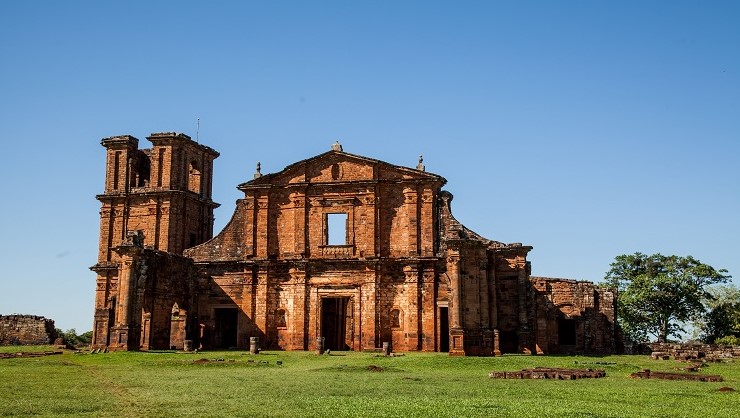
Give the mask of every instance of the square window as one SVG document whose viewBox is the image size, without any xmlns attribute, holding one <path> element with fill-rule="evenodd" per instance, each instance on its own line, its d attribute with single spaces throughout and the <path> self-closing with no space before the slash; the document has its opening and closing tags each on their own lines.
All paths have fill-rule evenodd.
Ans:
<svg viewBox="0 0 740 418">
<path fill-rule="evenodd" d="M 327 216 L 327 245 L 347 245 L 347 233 L 348 213 L 329 213 Z"/>
</svg>

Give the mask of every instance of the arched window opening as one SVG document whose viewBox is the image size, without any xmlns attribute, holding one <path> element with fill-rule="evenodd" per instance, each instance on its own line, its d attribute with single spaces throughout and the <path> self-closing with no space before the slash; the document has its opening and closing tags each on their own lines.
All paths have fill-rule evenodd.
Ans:
<svg viewBox="0 0 740 418">
<path fill-rule="evenodd" d="M 390 322 L 391 328 L 400 328 L 401 326 L 401 313 L 399 309 L 392 309 L 390 315 Z"/>
<path fill-rule="evenodd" d="M 201 190 L 201 171 L 196 161 L 191 161 L 189 168 L 188 186 L 188 190 L 192 192 L 200 194 Z"/>
<path fill-rule="evenodd" d="M 149 157 L 143 151 L 139 151 L 131 156 L 129 162 L 129 185 L 131 188 L 142 187 L 148 187 L 149 185 L 151 167 Z"/>
<path fill-rule="evenodd" d="M 285 309 L 279 309 L 277 310 L 276 311 L 276 326 L 279 328 L 286 328 L 287 326 L 287 322 L 286 313 Z"/>
<path fill-rule="evenodd" d="M 114 156 L 113 180 L 113 190 L 118 190 L 119 186 L 119 172 L 120 168 L 121 152 L 117 151 Z"/>
<path fill-rule="evenodd" d="M 180 308 L 177 302 L 175 302 L 172 307 L 171 312 L 170 326 L 169 349 L 184 349 L 184 342 L 186 335 L 186 331 L 185 329 L 187 312 L 183 309 Z M 158 344 L 154 345 L 158 347 Z"/>
</svg>

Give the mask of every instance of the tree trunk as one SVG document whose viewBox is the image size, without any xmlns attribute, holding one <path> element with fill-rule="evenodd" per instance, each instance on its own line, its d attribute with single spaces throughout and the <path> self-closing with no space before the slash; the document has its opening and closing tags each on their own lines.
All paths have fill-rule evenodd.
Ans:
<svg viewBox="0 0 740 418">
<path fill-rule="evenodd" d="M 666 343 L 667 341 L 668 330 L 669 326 L 669 322 L 667 321 L 661 321 L 661 323 L 659 329 L 660 329 L 658 337 L 658 343 Z"/>
</svg>

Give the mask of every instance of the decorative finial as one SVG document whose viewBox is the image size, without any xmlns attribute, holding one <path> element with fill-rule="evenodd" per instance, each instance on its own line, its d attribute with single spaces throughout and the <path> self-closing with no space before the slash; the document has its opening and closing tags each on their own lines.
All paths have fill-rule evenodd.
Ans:
<svg viewBox="0 0 740 418">
<path fill-rule="evenodd" d="M 343 150 L 342 146 L 338 140 L 333 144 L 332 143 L 331 150 L 333 151 L 337 151 L 342 152 Z"/>
<path fill-rule="evenodd" d="M 254 174 L 254 178 L 256 179 L 262 177 L 261 170 L 261 166 L 260 162 L 257 162 L 256 167 L 256 171 Z"/>
<path fill-rule="evenodd" d="M 425 171 L 425 167 L 423 163 L 423 157 L 421 154 L 419 157 L 419 161 L 417 166 L 416 169 L 421 171 Z"/>
</svg>

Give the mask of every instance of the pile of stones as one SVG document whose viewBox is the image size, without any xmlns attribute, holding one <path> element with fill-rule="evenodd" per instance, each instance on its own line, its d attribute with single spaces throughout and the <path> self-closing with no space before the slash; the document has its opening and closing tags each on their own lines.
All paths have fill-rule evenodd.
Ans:
<svg viewBox="0 0 740 418">
<path fill-rule="evenodd" d="M 718 361 L 740 357 L 740 346 L 721 346 L 705 344 L 681 344 L 658 343 L 649 345 L 652 351 L 651 356 L 652 359 L 660 359 L 667 360 L 671 358 L 678 360 L 705 359 L 708 361 Z"/>
<path fill-rule="evenodd" d="M 657 372 L 650 371 L 649 369 L 643 369 L 642 371 L 630 374 L 630 378 L 651 379 L 649 378 L 675 380 L 688 380 L 706 382 L 720 382 L 724 379 L 718 375 L 708 375 L 685 373 Z"/>
<path fill-rule="evenodd" d="M 61 351 L 46 351 L 42 352 L 28 352 L 6 353 L 0 353 L 0 359 L 19 358 L 25 358 L 40 357 L 52 355 L 58 355 L 64 353 Z"/>
<path fill-rule="evenodd" d="M 573 380 L 585 378 L 598 378 L 605 377 L 606 373 L 604 370 L 584 369 L 549 368 L 539 368 L 525 369 L 518 371 L 493 371 L 489 373 L 489 378 L 508 379 L 545 379 L 568 380 Z"/>
</svg>

